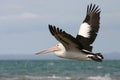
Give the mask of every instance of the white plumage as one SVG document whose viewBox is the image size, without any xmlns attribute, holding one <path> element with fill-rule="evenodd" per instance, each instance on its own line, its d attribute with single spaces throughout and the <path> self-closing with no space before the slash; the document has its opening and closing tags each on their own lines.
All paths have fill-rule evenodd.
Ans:
<svg viewBox="0 0 120 80">
<path fill-rule="evenodd" d="M 78 35 L 80 35 L 84 37 L 89 38 L 90 34 L 89 33 L 91 29 L 90 25 L 87 23 L 85 22 L 81 24 Z"/>
</svg>

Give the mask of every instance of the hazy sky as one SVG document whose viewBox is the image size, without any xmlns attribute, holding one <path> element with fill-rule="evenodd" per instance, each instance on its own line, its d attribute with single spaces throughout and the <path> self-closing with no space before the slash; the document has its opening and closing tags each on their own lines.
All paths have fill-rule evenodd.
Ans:
<svg viewBox="0 0 120 80">
<path fill-rule="evenodd" d="M 54 39 L 53 35 L 52 37 L 48 29 L 48 24 L 56 25 L 57 26 L 61 28 L 67 32 L 72 34 L 74 37 L 78 33 L 79 27 L 80 25 L 84 19 L 86 14 L 86 8 L 88 4 L 94 3 L 98 5 L 101 9 L 100 30 L 96 40 L 93 45 L 94 47 L 93 51 L 96 52 L 100 52 L 104 54 L 106 53 L 113 52 L 120 52 L 120 0 L 71 0 L 0 0 L 0 54 L 33 54 L 38 51 L 41 50 L 46 49 L 58 43 L 56 39 Z"/>
</svg>

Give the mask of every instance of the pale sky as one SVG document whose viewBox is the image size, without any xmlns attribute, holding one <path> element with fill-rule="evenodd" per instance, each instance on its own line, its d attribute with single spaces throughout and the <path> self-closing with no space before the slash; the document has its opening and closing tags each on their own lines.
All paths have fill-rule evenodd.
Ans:
<svg viewBox="0 0 120 80">
<path fill-rule="evenodd" d="M 93 51 L 96 52 L 100 52 L 104 54 L 106 53 L 115 52 L 120 52 L 120 46 L 119 48 L 120 42 L 120 0 L 71 0 L 0 0 L 0 54 L 33 54 L 38 51 L 45 49 L 46 49 L 57 44 L 58 43 L 56 39 L 51 35 L 48 29 L 48 24 L 51 24 L 56 26 L 62 29 L 76 37 L 80 25 L 84 19 L 85 18 L 87 5 L 93 3 L 98 5 L 101 9 L 100 30 L 96 39 L 93 45 L 94 47 Z"/>
</svg>

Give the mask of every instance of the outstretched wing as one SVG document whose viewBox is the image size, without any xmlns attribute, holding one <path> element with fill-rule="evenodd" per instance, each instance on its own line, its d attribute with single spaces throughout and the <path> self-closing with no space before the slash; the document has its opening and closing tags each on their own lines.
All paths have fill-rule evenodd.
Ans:
<svg viewBox="0 0 120 80">
<path fill-rule="evenodd" d="M 49 27 L 49 29 L 51 33 L 57 40 L 63 44 L 67 51 L 68 49 L 69 51 L 75 47 L 76 49 L 76 47 L 80 49 L 82 49 L 82 45 L 80 45 L 80 42 L 75 39 L 77 38 L 75 38 L 69 34 L 64 31 L 61 31 L 63 30 L 55 27 L 56 26 L 48 25 Z"/>
<path fill-rule="evenodd" d="M 86 17 L 82 24 L 81 24 L 79 32 L 76 38 L 78 40 L 80 41 L 78 42 L 81 42 L 84 48 L 85 49 L 91 51 L 92 51 L 92 46 L 90 46 L 94 41 L 97 35 L 99 29 L 100 17 L 100 11 L 101 13 L 99 6 L 94 5 L 96 4 L 93 5 L 91 4 L 87 6 L 87 12 Z"/>
</svg>

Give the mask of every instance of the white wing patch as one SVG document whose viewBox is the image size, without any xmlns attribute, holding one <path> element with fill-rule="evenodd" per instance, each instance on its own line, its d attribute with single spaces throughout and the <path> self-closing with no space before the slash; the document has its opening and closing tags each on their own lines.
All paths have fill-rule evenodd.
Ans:
<svg viewBox="0 0 120 80">
<path fill-rule="evenodd" d="M 78 35 L 82 35 L 81 36 L 89 38 L 90 36 L 89 31 L 90 33 L 91 28 L 89 24 L 85 22 L 86 23 L 81 24 L 80 29 Z"/>
</svg>

